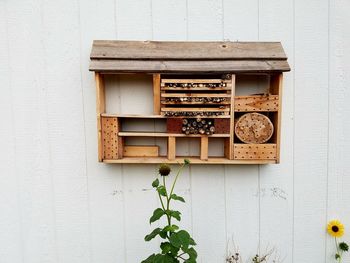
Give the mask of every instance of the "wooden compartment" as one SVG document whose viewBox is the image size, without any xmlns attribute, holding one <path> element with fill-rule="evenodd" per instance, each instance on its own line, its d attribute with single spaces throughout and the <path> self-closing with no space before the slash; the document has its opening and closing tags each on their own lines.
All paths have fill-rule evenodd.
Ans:
<svg viewBox="0 0 350 263">
<path fill-rule="evenodd" d="M 231 79 L 191 79 L 175 78 L 169 79 L 165 78 L 161 78 L 160 91 L 161 103 L 161 114 L 168 117 L 199 117 L 197 116 L 214 118 L 222 116 L 228 116 L 230 111 L 231 97 L 232 83 Z"/>
<path fill-rule="evenodd" d="M 235 111 L 238 112 L 271 112 L 278 111 L 279 103 L 279 99 L 278 95 L 273 95 L 266 94 L 262 95 L 242 96 L 236 96 L 235 99 Z"/>
<path fill-rule="evenodd" d="M 280 158 L 282 84 L 283 72 L 290 70 L 281 43 L 199 42 L 149 42 L 131 41 L 127 43 L 120 41 L 95 41 L 92 49 L 90 70 L 95 71 L 96 87 L 98 142 L 98 160 L 107 163 L 175 163 L 182 162 L 184 157 L 188 158 L 192 164 L 257 164 L 278 163 Z M 128 73 L 137 73 L 137 79 L 148 80 L 146 87 L 153 88 L 153 105 L 143 98 L 151 96 L 152 89 L 147 89 L 147 93 L 141 92 L 137 81 L 130 85 L 135 91 L 135 96 L 141 95 L 146 114 L 123 114 L 106 112 L 105 74 L 123 74 L 124 81 L 135 76 Z M 204 133 L 183 131 L 183 118 L 190 119 L 200 118 L 213 121 L 214 130 Z M 254 138 L 265 131 L 258 125 L 243 124 L 240 134 L 235 134 L 239 118 L 245 114 L 252 116 L 263 116 L 269 121 L 261 122 L 270 134 Z M 133 97 L 126 101 L 132 108 Z M 119 110 L 118 105 L 113 104 L 112 111 Z M 113 103 L 112 97 L 109 96 L 108 104 Z M 129 113 L 137 113 L 136 109 L 131 109 Z M 191 122 L 190 131 L 195 125 Z"/>
<path fill-rule="evenodd" d="M 277 149 L 276 144 L 241 144 L 235 143 L 234 146 L 234 159 L 239 160 L 277 160 Z"/>
</svg>

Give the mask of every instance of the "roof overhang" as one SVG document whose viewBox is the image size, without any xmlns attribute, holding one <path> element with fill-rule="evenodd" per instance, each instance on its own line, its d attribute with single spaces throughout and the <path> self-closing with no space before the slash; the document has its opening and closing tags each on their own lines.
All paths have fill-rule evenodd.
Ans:
<svg viewBox="0 0 350 263">
<path fill-rule="evenodd" d="M 90 71 L 110 73 L 269 73 L 291 71 L 287 61 L 287 57 L 280 42 L 234 42 L 224 41 L 210 42 L 144 41 L 128 41 L 94 40 L 91 55 Z"/>
</svg>

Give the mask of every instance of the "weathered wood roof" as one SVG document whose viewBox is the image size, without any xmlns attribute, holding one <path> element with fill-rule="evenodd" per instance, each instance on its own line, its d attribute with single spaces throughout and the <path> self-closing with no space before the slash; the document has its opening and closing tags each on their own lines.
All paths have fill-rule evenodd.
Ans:
<svg viewBox="0 0 350 263">
<path fill-rule="evenodd" d="M 286 55 L 280 42 L 231 42 L 227 41 L 207 42 L 178 42 L 156 41 L 127 41 L 95 40 L 92 45 L 90 71 L 105 72 L 120 72 L 169 73 L 228 73 L 281 72 L 290 70 Z"/>
</svg>

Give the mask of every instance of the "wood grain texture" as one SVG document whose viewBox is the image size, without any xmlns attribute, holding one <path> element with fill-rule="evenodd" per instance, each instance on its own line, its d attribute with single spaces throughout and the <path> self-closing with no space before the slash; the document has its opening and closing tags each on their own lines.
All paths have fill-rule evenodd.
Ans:
<svg viewBox="0 0 350 263">
<path fill-rule="evenodd" d="M 276 111 L 279 109 L 278 106 L 279 105 L 278 96 L 270 95 L 271 96 L 261 95 L 254 95 L 252 96 L 236 96 L 234 101 L 235 105 L 235 111 L 240 112 L 245 112 L 243 111 L 252 112 L 250 111 L 258 112 L 262 111 L 263 112 Z"/>
<path fill-rule="evenodd" d="M 0 219 L 0 231 L 1 257 L 4 262 L 22 262 L 25 255 L 23 236 L 23 229 L 24 223 L 22 217 L 23 212 L 21 190 L 22 190 L 20 177 L 18 171 L 16 157 L 18 153 L 16 146 L 18 139 L 15 134 L 16 128 L 15 124 L 17 119 L 20 115 L 14 109 L 14 101 L 13 96 L 23 91 L 16 92 L 18 83 L 16 81 L 15 75 L 11 70 L 11 65 L 16 66 L 10 59 L 11 54 L 17 53 L 18 46 L 9 48 L 10 43 L 13 43 L 17 37 L 13 32 L 17 32 L 17 25 L 21 25 L 17 19 L 13 20 L 16 14 L 13 14 L 13 5 L 7 6 L 5 0 L 0 3 L 0 34 L 2 38 L 0 42 L 0 81 L 2 85 L 0 100 L 0 109 L 3 115 L 3 122 L 7 125 L 1 125 L 0 132 L 0 143 L 1 147 L 0 154 L 0 169 L 4 172 L 4 176 L 0 176 L 0 187 L 1 197 L 0 208 L 2 212 Z M 40 251 L 34 250 L 38 257 L 42 257 Z M 13 23 L 7 23 L 10 18 Z M 55 258 L 54 254 L 49 257 Z M 46 252 L 46 247 L 43 248 Z"/>
<path fill-rule="evenodd" d="M 100 162 L 102 161 L 104 156 L 103 149 L 102 127 L 101 114 L 105 113 L 106 109 L 105 96 L 105 88 L 104 77 L 103 75 L 99 73 L 95 73 L 96 93 L 96 105 L 97 125 L 97 131 L 98 137 L 97 135 L 98 145 L 98 159 Z"/>
<path fill-rule="evenodd" d="M 48 122 L 48 89 L 44 48 L 42 38 L 41 4 L 36 1 L 26 1 L 19 6 L 10 1 L 6 1 L 4 7 L 6 23 L 7 45 L 8 59 L 6 66 L 9 70 L 8 75 L 11 86 L 7 87 L 4 81 L 4 99 L 11 101 L 10 112 L 11 122 L 2 124 L 0 129 L 6 131 L 10 128 L 14 132 L 7 137 L 10 143 L 15 143 L 14 148 L 5 149 L 13 160 L 14 174 L 4 172 L 2 176 L 7 178 L 12 175 L 16 183 L 16 190 L 12 189 L 17 195 L 6 201 L 7 193 L 1 198 L 2 202 L 8 205 L 13 205 L 18 217 L 5 226 L 7 230 L 2 229 L 6 236 L 13 231 L 12 237 L 4 243 L 4 248 L 0 253 L 5 255 L 3 261 L 16 262 L 31 261 L 53 262 L 57 261 L 57 254 L 58 240 L 56 234 L 59 230 L 56 217 L 57 197 L 53 191 L 53 168 L 51 160 L 52 140 L 49 135 L 52 130 Z M 13 250 L 18 244 L 16 238 L 20 238 L 18 255 L 12 255 Z M 5 211 L 11 212 L 5 205 L 3 213 L 5 222 L 7 216 Z M 78 229 L 76 239 L 80 238 L 82 233 Z M 8 250 L 8 244 L 13 241 L 12 249 Z M 20 223 L 20 231 L 18 236 L 17 223 Z M 8 87 L 11 97 L 6 97 Z M 1 188 L 1 193 L 6 193 L 7 189 Z M 23 63 L 18 63 L 18 59 L 23 59 Z M 23 45 L 22 40 L 29 45 Z M 6 161 L 6 157 L 0 162 Z M 7 121 L 6 115 L 4 121 Z M 6 143 L 2 147 L 6 147 Z"/>
<path fill-rule="evenodd" d="M 51 208 L 54 214 L 55 230 L 55 252 L 60 261 L 67 262 L 91 261 L 89 204 L 87 176 L 86 147 L 84 112 L 82 92 L 82 85 L 80 53 L 81 52 L 80 39 L 79 7 L 78 2 L 61 1 L 53 3 L 42 2 L 40 11 L 42 27 L 40 32 L 55 32 L 55 34 L 44 33 L 40 38 L 43 45 L 43 56 L 45 60 L 45 67 L 46 83 L 41 87 L 46 87 L 47 114 L 46 119 L 48 130 L 47 136 L 49 140 L 50 157 L 54 206 Z M 63 41 L 57 41 L 57 35 L 64 35 Z M 94 120 L 94 130 L 97 124 Z"/>
<path fill-rule="evenodd" d="M 225 186 L 224 169 L 223 165 L 215 166 L 200 165 L 191 168 L 192 177 L 190 182 L 192 194 L 192 214 L 193 236 L 198 244 L 197 251 L 199 253 L 198 262 L 213 262 L 222 261 L 226 252 L 226 222 L 224 221 L 225 215 Z M 187 2 L 187 26 L 188 40 L 205 40 L 223 40 L 222 29 L 222 14 L 223 10 L 222 1 L 216 0 L 194 0 Z M 189 151 L 190 154 L 195 152 L 194 140 Z M 214 228 L 208 228 L 208 225 L 217 226 Z M 215 175 L 215 180 L 209 175 Z M 203 217 L 206 221 L 203 225 Z M 210 200 L 209 204 L 204 201 Z"/>
<path fill-rule="evenodd" d="M 343 120 L 342 116 L 344 112 L 349 112 L 349 105 L 350 93 L 348 87 L 350 83 L 350 76 L 346 73 L 346 69 L 350 67 L 350 51 L 349 47 L 350 39 L 350 32 L 343 27 L 349 27 L 349 21 L 347 11 L 350 7 L 349 2 L 344 1 L 330 2 L 330 23 L 329 28 L 330 32 L 329 61 L 330 70 L 329 89 L 329 127 L 333 127 L 329 131 L 329 139 L 327 192 L 327 221 L 336 218 L 341 218 L 344 224 L 350 225 L 350 217 L 349 206 L 343 204 L 349 203 L 349 195 L 347 194 L 350 184 L 350 178 L 347 176 L 350 164 L 348 160 L 350 160 L 350 150 L 346 145 L 350 145 L 350 141 L 347 135 L 350 131 L 350 126 Z M 327 239 L 326 248 L 326 260 L 333 261 L 334 253 L 334 243 L 332 239 Z M 349 232 L 345 233 L 344 240 L 349 240 Z M 344 262 L 348 263 L 350 259 L 344 256 Z"/>
<path fill-rule="evenodd" d="M 234 245 L 238 246 L 240 252 L 244 258 L 254 255 L 258 250 L 258 245 L 260 241 L 260 221 L 259 216 L 260 212 L 259 195 L 259 166 L 257 165 L 231 167 L 227 164 L 224 171 L 225 191 L 225 204 L 226 242 L 226 250 L 227 254 L 230 252 L 234 253 Z M 258 2 L 254 1 L 223 0 L 224 10 L 222 23 L 223 29 L 223 39 L 259 41 L 259 20 L 260 16 Z M 256 88 L 258 80 L 248 78 L 249 81 L 242 81 L 242 76 L 236 75 L 236 87 L 235 95 L 238 96 L 241 89 L 248 90 L 252 87 Z M 242 222 L 247 222 L 248 228 L 242 228 Z"/>
<path fill-rule="evenodd" d="M 294 200 L 293 193 L 295 185 L 293 182 L 294 174 L 294 97 L 294 77 L 295 70 L 283 75 L 283 95 L 282 100 L 283 104 L 281 144 L 282 147 L 280 157 L 281 161 L 278 165 L 266 167 L 260 165 L 260 198 L 259 202 L 260 206 L 260 240 L 262 249 L 270 245 L 274 245 L 279 251 L 285 263 L 297 262 L 293 258 L 293 228 L 294 216 L 298 216 L 293 212 Z M 296 67 L 294 57 L 294 22 L 294 5 L 293 1 L 283 2 L 276 0 L 265 2 L 260 2 L 259 6 L 260 14 L 260 20 L 259 20 L 261 40 L 266 41 L 278 38 L 283 44 L 285 51 L 288 55 L 290 64 L 293 69 Z M 275 225 L 280 230 L 276 230 Z"/>
<path fill-rule="evenodd" d="M 157 146 L 126 146 L 124 147 L 123 148 L 124 152 L 123 153 L 123 157 L 158 157 L 159 155 L 159 147 Z"/>
<path fill-rule="evenodd" d="M 306 6 L 301 0 L 296 0 L 295 5 L 295 65 L 297 69 L 295 73 L 295 96 L 294 171 L 294 182 L 295 186 L 294 193 L 294 225 L 294 261 L 310 261 L 325 262 L 325 253 L 319 253 L 316 251 L 325 251 L 326 237 L 323 230 L 326 222 L 327 200 L 326 190 L 327 186 L 328 123 L 328 82 L 328 57 L 329 41 L 327 27 L 328 29 L 328 1 L 309 1 Z M 315 10 L 314 19 L 310 19 L 308 10 Z M 310 228 L 309 233 L 302 232 L 306 228 Z M 314 237 L 312 241 L 306 237 L 310 235 Z M 314 93 L 318 94 L 317 100 L 314 100 Z M 308 181 L 304 180 L 307 173 Z M 308 86 L 306 91 L 302 86 Z M 315 251 L 314 246 L 320 248 Z M 320 116 L 314 120 L 315 115 Z"/>
<path fill-rule="evenodd" d="M 160 79 L 160 74 L 154 74 L 153 77 L 153 103 L 154 107 L 153 114 L 158 115 L 160 114 Z"/>
<path fill-rule="evenodd" d="M 123 60 L 119 59 L 119 60 L 100 59 L 98 60 L 92 60 L 90 64 L 90 70 L 100 72 L 138 73 L 142 72 L 147 73 L 225 73 L 229 72 L 240 73 L 250 73 L 255 72 L 260 73 L 290 71 L 290 68 L 287 62 L 282 60 L 246 60 L 242 61 L 230 60 L 204 60 L 199 63 L 195 60 L 188 60 L 184 61 L 178 60 L 164 60 L 160 61 L 144 60 L 129 60 L 127 59 Z"/>
<path fill-rule="evenodd" d="M 121 166 L 109 167 L 97 162 L 96 123 L 96 110 L 89 105 L 94 105 L 96 97 L 94 75 L 86 70 L 89 66 L 89 61 L 87 58 L 91 50 L 91 43 L 93 39 L 108 39 L 115 38 L 116 33 L 115 16 L 115 0 L 93 1 L 86 1 L 79 1 L 80 11 L 81 53 L 80 64 L 81 62 L 82 89 L 84 100 L 84 111 L 86 142 L 87 178 L 89 189 L 89 220 L 92 226 L 90 230 L 91 235 L 90 242 L 91 246 L 90 251 L 92 258 L 90 262 L 114 262 L 118 259 L 123 259 L 125 255 L 125 241 L 123 237 L 124 221 L 124 204 Z M 106 85 L 118 85 L 117 80 L 113 79 L 112 82 L 108 77 Z M 106 244 L 114 244 L 111 246 Z"/>
<path fill-rule="evenodd" d="M 253 60 L 257 59 L 278 60 L 283 60 L 287 59 L 280 42 L 267 42 L 263 43 L 259 42 L 231 42 L 227 41 L 207 42 L 193 42 L 188 41 L 184 42 L 178 41 L 171 42 L 167 41 L 122 41 L 100 40 L 94 40 L 90 57 L 93 59 L 138 59 L 157 60 L 180 59 L 197 59 L 201 60 L 214 59 L 229 59 L 233 60 L 238 59 L 249 59 Z"/>
</svg>

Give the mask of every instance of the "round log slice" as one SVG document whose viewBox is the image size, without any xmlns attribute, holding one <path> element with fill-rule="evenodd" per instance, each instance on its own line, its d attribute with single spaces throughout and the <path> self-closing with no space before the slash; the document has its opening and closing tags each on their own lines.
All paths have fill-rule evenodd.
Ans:
<svg viewBox="0 0 350 263">
<path fill-rule="evenodd" d="M 271 138 L 273 134 L 274 128 L 272 123 L 270 119 L 266 116 L 262 114 L 258 113 L 246 113 L 236 120 L 235 129 L 235 134 L 242 142 L 250 144 L 258 144 L 267 142 Z"/>
</svg>

